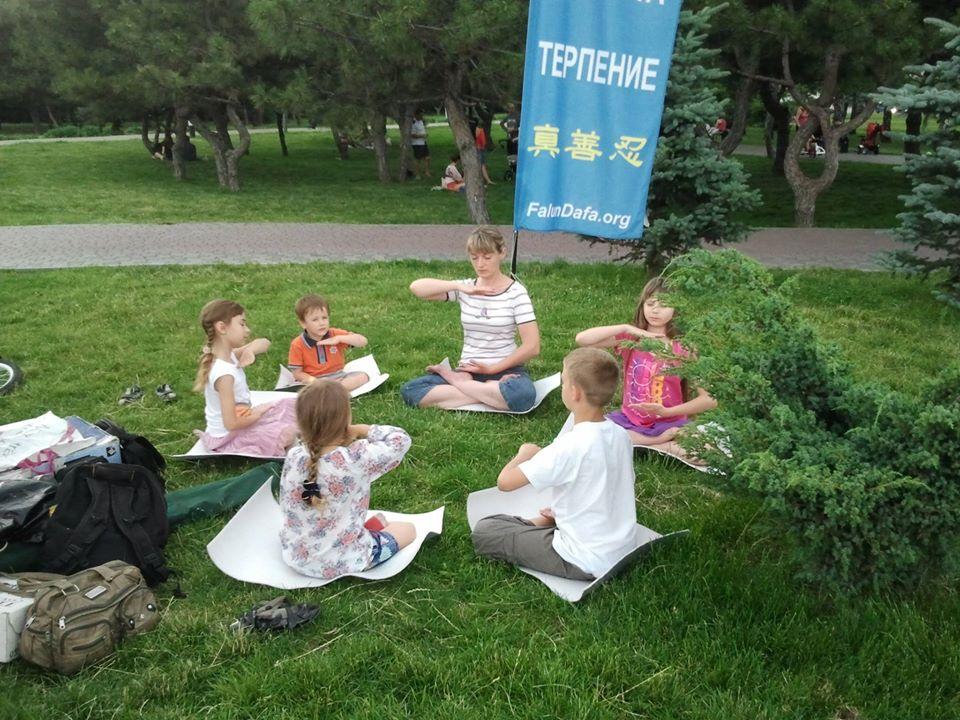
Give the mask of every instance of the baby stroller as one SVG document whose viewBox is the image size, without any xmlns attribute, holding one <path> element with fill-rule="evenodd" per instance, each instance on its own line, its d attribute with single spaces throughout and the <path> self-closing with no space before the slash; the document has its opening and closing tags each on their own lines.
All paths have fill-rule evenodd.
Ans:
<svg viewBox="0 0 960 720">
<path fill-rule="evenodd" d="M 518 137 L 510 138 L 509 137 L 505 140 L 501 140 L 500 145 L 506 149 L 507 167 L 503 176 L 504 181 L 508 182 L 514 180 L 516 176 L 518 157 Z"/>
<path fill-rule="evenodd" d="M 882 127 L 879 123 L 873 122 L 869 122 L 866 128 L 866 134 L 862 139 L 858 146 L 857 150 L 858 154 L 866 154 L 871 152 L 876 155 L 879 154 L 880 149 L 879 144 L 882 131 Z"/>
</svg>

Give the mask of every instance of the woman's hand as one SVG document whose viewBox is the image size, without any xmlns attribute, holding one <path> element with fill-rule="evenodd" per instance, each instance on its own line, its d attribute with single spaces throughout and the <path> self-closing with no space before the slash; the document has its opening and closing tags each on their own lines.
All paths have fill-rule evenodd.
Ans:
<svg viewBox="0 0 960 720">
<path fill-rule="evenodd" d="M 494 366 L 484 363 L 477 362 L 472 360 L 468 360 L 460 364 L 456 369 L 459 371 L 467 372 L 473 375 L 490 375 L 494 374 Z"/>
<path fill-rule="evenodd" d="M 459 292 L 467 295 L 476 296 L 491 296 L 499 294 L 502 291 L 491 288 L 467 284 L 463 284 L 458 287 Z"/>
</svg>

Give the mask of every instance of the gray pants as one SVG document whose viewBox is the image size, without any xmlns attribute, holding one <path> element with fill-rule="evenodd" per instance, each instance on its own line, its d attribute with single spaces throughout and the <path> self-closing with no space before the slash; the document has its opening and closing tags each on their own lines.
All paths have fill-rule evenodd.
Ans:
<svg viewBox="0 0 960 720">
<path fill-rule="evenodd" d="M 565 560 L 551 546 L 556 527 L 541 527 L 521 518 L 504 514 L 499 514 L 484 518 L 477 523 L 471 536 L 476 554 L 501 560 L 552 575 L 575 580 L 592 580 L 596 578 Z"/>
</svg>

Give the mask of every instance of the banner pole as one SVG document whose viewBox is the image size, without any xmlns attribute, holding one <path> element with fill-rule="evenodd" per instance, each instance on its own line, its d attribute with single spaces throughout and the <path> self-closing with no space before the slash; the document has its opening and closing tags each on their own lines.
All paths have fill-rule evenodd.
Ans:
<svg viewBox="0 0 960 720">
<path fill-rule="evenodd" d="M 511 264 L 511 275 L 516 276 L 517 265 L 518 243 L 519 229 L 514 229 L 513 240 L 512 259 Z"/>
</svg>

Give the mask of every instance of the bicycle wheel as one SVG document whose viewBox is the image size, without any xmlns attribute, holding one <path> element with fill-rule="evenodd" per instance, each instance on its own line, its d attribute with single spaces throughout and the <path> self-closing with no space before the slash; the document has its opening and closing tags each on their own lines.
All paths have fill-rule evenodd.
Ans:
<svg viewBox="0 0 960 720">
<path fill-rule="evenodd" d="M 5 395 L 11 392 L 22 383 L 23 377 L 21 369 L 14 363 L 6 359 L 0 358 L 0 395 Z"/>
</svg>

